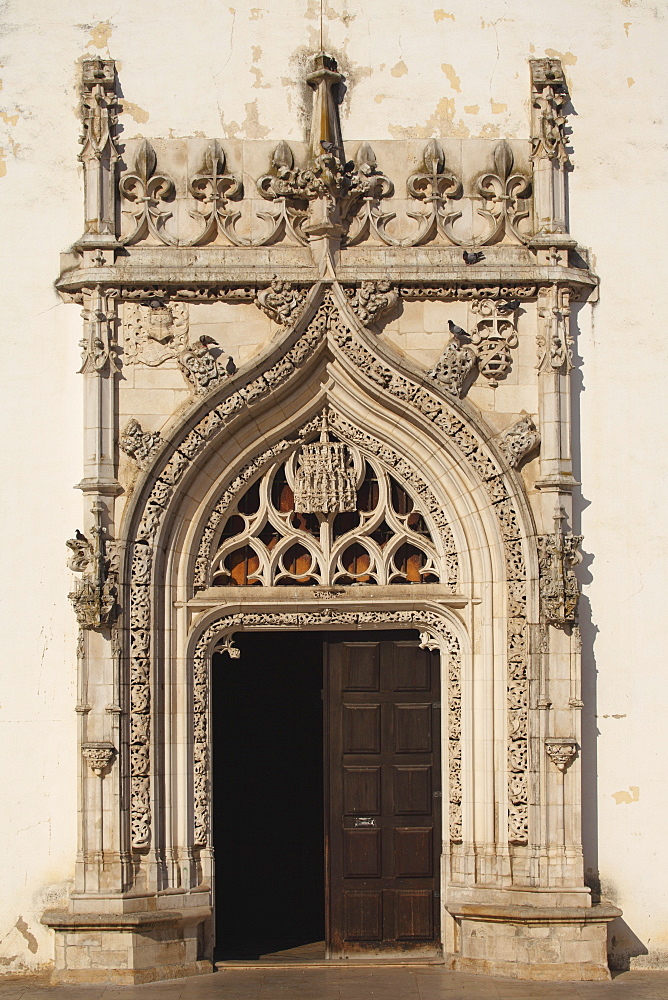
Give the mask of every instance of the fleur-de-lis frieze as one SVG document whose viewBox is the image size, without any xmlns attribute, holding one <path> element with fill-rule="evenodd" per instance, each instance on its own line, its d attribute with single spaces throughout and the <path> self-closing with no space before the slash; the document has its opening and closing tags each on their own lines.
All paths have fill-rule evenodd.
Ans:
<svg viewBox="0 0 668 1000">
<path fill-rule="evenodd" d="M 478 180 L 477 189 L 488 208 L 479 209 L 479 214 L 488 219 L 490 223 L 490 232 L 477 242 L 481 245 L 488 245 L 508 236 L 524 244 L 527 239 L 518 229 L 519 223 L 529 216 L 529 210 L 524 207 L 524 200 L 531 195 L 531 183 L 529 178 L 522 173 L 514 172 L 514 156 L 509 145 L 504 139 L 495 146 L 493 157 L 495 172 L 484 173 Z"/>
<path fill-rule="evenodd" d="M 133 171 L 123 174 L 119 186 L 122 197 L 135 205 L 129 212 L 135 218 L 135 230 L 121 241 L 126 245 L 136 244 L 151 235 L 161 244 L 173 246 L 177 245 L 177 239 L 166 232 L 164 227 L 172 212 L 160 207 L 175 198 L 175 186 L 173 181 L 164 174 L 156 172 L 157 158 L 154 150 L 148 140 L 143 140 L 136 153 Z"/>
<path fill-rule="evenodd" d="M 225 154 L 218 142 L 214 140 L 207 147 L 200 171 L 190 179 L 189 189 L 194 198 L 201 203 L 201 210 L 191 211 L 191 216 L 204 224 L 201 232 L 186 245 L 195 246 L 212 242 L 219 233 L 235 246 L 250 245 L 250 240 L 240 237 L 233 226 L 240 216 L 239 211 L 228 211 L 228 201 L 243 197 L 243 182 L 233 174 L 225 172 L 226 161 Z"/>
<path fill-rule="evenodd" d="M 370 233 L 382 240 L 384 225 L 392 219 L 395 215 L 382 213 L 379 207 L 380 199 L 391 198 L 394 193 L 394 186 L 391 180 L 379 170 L 374 150 L 367 141 L 360 145 L 355 158 L 355 185 L 353 191 L 354 200 L 362 203 L 356 209 L 353 222 L 345 240 L 345 246 L 353 246 L 360 242 Z"/>
<path fill-rule="evenodd" d="M 299 244 L 306 245 L 309 241 L 301 228 L 307 217 L 308 196 L 306 192 L 310 176 L 309 172 L 295 169 L 293 152 L 287 142 L 281 141 L 272 153 L 270 171 L 258 179 L 257 186 L 260 194 L 263 198 L 276 204 L 277 212 L 258 213 L 259 217 L 266 220 L 270 227 L 269 233 L 257 245 L 268 245 L 278 240 L 285 232 Z"/>
</svg>

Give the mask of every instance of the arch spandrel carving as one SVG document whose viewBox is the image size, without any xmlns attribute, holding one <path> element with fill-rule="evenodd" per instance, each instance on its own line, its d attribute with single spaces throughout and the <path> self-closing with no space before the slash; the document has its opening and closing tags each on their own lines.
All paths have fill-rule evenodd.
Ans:
<svg viewBox="0 0 668 1000">
<path fill-rule="evenodd" d="M 528 844 L 527 777 L 528 760 L 526 606 L 526 571 L 522 541 L 532 529 L 521 531 L 522 518 L 526 523 L 526 509 L 517 506 L 517 480 L 503 454 L 490 443 L 491 434 L 480 434 L 480 422 L 470 418 L 466 404 L 449 400 L 392 357 L 369 334 L 348 307 L 347 296 L 336 290 L 322 289 L 319 306 L 315 295 L 293 329 L 286 334 L 283 359 L 262 370 L 260 365 L 250 374 L 240 373 L 219 403 L 220 389 L 211 392 L 206 413 L 183 421 L 180 433 L 170 432 L 171 453 L 160 452 L 146 473 L 146 483 L 153 482 L 149 492 L 140 489 L 135 505 L 135 549 L 144 561 L 152 544 L 164 545 L 159 535 L 161 522 L 169 523 L 169 511 L 177 509 L 179 493 L 196 473 L 197 460 L 223 432 L 234 433 L 237 425 L 252 426 L 253 408 L 270 409 L 274 393 L 278 406 L 294 381 L 315 364 L 342 365 L 368 395 L 384 402 L 392 423 L 405 422 L 408 412 L 416 429 L 431 425 L 433 437 L 456 456 L 456 466 L 493 512 L 505 559 L 505 578 L 507 582 L 508 754 L 509 842 Z M 147 822 L 150 778 L 145 749 L 150 714 L 144 698 L 141 709 L 133 713 L 131 757 L 133 797 L 134 847 L 145 847 L 150 838 Z M 131 670 L 144 676 L 151 639 L 148 627 L 149 586 L 131 579 L 130 622 L 138 641 L 131 641 Z M 405 467 L 406 482 L 419 494 L 426 486 L 414 467 Z M 240 488 L 244 480 L 238 473 L 229 485 Z"/>
</svg>

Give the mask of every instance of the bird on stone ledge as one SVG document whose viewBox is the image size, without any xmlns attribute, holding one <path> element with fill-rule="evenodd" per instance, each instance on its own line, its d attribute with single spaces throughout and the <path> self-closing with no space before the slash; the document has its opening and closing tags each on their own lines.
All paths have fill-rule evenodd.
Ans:
<svg viewBox="0 0 668 1000">
<path fill-rule="evenodd" d="M 231 376 L 235 374 L 237 370 L 237 368 L 232 356 L 228 356 L 227 362 L 225 368 L 228 375 Z"/>
<path fill-rule="evenodd" d="M 475 252 L 469 252 L 465 250 L 463 253 L 463 259 L 466 264 L 469 265 L 477 264 L 478 263 L 485 259 L 485 255 L 481 251 Z"/>
<path fill-rule="evenodd" d="M 497 306 L 497 312 L 503 314 L 508 314 L 515 311 L 519 308 L 521 304 L 520 300 L 513 300 L 503 303 L 499 303 Z"/>
</svg>

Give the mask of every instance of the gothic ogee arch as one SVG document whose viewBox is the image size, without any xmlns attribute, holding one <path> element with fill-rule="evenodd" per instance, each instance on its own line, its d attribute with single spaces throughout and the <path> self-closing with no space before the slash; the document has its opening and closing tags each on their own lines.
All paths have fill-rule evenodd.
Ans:
<svg viewBox="0 0 668 1000">
<path fill-rule="evenodd" d="M 338 159 L 324 144 L 342 145 L 335 92 L 341 78 L 331 60 L 320 55 L 310 79 L 315 111 L 306 169 L 296 168 L 288 145 L 280 145 L 257 189 L 275 208 L 273 236 L 254 244 L 223 192 L 243 193 L 214 142 L 189 190 L 215 189 L 203 244 L 165 232 L 166 216 L 146 201 L 120 256 L 94 224 L 82 242 L 80 268 L 63 272 L 60 291 L 84 302 L 88 336 L 84 362 L 92 453 L 81 487 L 90 503 L 89 536 L 71 540 L 71 568 L 83 576 L 71 595 L 80 623 L 80 736 L 83 754 L 99 785 L 83 770 L 77 891 L 67 914 L 44 916 L 53 928 L 71 935 L 64 946 L 61 978 L 75 980 L 82 961 L 78 939 L 91 925 L 91 898 L 110 947 L 125 933 L 128 955 L 120 981 L 139 977 L 149 936 L 159 953 L 154 978 L 207 970 L 212 959 L 215 862 L 211 837 L 211 657 L 216 649 L 236 658 L 236 632 L 418 630 L 421 648 L 440 651 L 443 795 L 440 912 L 443 952 L 452 967 L 537 977 L 605 978 L 605 924 L 618 910 L 593 903 L 583 881 L 579 820 L 579 639 L 575 567 L 579 538 L 564 530 L 570 503 L 570 301 L 591 291 L 596 278 L 568 261 L 573 242 L 558 224 L 531 235 L 532 203 L 520 145 L 496 144 L 480 215 L 494 223 L 482 241 L 495 267 L 479 268 L 481 251 L 466 252 L 449 208 L 462 189 L 433 140 L 407 185 L 409 197 L 429 204 L 416 236 L 398 239 L 380 205 L 395 190 L 364 143 L 354 163 Z M 398 347 L 383 325 L 411 303 L 451 303 L 476 326 L 470 334 L 449 320 L 450 338 L 432 369 Z M 155 152 L 144 140 L 117 190 L 131 204 L 157 171 Z M 233 343 L 254 343 L 239 366 L 214 346 L 223 306 L 234 311 Z M 188 333 L 189 313 L 212 302 L 218 310 L 198 340 Z M 557 172 L 535 171 L 535 197 L 547 205 L 545 185 L 565 183 L 561 164 Z M 108 96 L 113 63 L 91 60 L 92 84 Z M 87 185 L 94 187 L 115 163 L 111 155 L 87 166 Z M 537 323 L 538 368 L 528 368 L 527 324 Z M 254 342 L 249 331 L 258 313 L 271 319 Z M 506 952 L 508 927 L 517 953 Z M 99 691 L 110 692 L 102 712 Z M 487 204 L 500 184 L 500 201 Z"/>
</svg>

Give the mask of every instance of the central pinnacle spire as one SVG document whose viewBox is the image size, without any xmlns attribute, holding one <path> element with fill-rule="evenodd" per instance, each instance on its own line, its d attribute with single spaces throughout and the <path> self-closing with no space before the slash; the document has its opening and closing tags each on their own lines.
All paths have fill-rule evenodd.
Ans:
<svg viewBox="0 0 668 1000">
<path fill-rule="evenodd" d="M 335 59 L 322 52 L 313 57 L 314 69 L 305 79 L 314 92 L 310 139 L 310 160 L 315 161 L 325 153 L 329 153 L 339 159 L 343 167 L 345 160 L 338 108 L 338 89 L 344 77 L 339 73 Z"/>
</svg>

